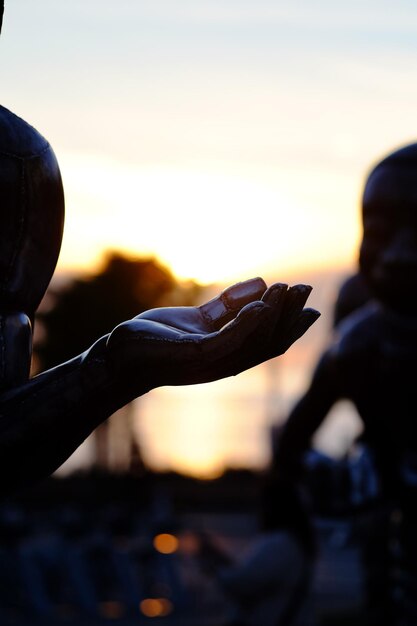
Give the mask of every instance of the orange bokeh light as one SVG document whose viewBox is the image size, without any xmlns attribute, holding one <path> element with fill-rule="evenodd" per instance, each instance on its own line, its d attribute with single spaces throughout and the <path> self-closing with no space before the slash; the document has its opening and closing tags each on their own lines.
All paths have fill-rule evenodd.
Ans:
<svg viewBox="0 0 417 626">
<path fill-rule="evenodd" d="M 143 615 L 147 617 L 163 617 L 168 615 L 172 612 L 173 606 L 169 600 L 165 598 L 147 598 L 142 600 L 140 604 L 140 609 Z"/>
<path fill-rule="evenodd" d="M 153 544 L 155 549 L 159 552 L 165 554 L 170 554 L 176 552 L 178 548 L 179 543 L 178 539 L 174 535 L 166 533 L 162 533 L 155 536 L 153 540 Z"/>
</svg>

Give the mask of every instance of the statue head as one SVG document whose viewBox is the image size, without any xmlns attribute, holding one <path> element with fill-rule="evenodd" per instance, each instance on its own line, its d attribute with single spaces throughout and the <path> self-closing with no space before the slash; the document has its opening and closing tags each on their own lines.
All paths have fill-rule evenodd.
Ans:
<svg viewBox="0 0 417 626">
<path fill-rule="evenodd" d="M 30 323 L 51 279 L 58 257 L 62 238 L 64 218 L 64 199 L 61 178 L 56 158 L 50 145 L 35 129 L 0 105 L 0 385 L 6 387 L 14 384 L 27 376 L 31 350 L 31 336 Z"/>
<path fill-rule="evenodd" d="M 411 144 L 389 155 L 373 168 L 366 182 L 363 197 L 363 236 L 360 252 L 360 268 L 373 295 L 390 308 L 404 314 L 417 315 L 417 144 Z"/>
</svg>

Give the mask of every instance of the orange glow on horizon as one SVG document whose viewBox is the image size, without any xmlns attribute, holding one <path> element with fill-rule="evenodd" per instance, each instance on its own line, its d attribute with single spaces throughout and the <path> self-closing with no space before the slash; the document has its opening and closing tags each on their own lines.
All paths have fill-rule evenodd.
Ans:
<svg viewBox="0 0 417 626">
<path fill-rule="evenodd" d="M 283 276 L 300 271 L 349 263 L 359 240 L 359 226 L 354 197 L 356 190 L 351 191 L 352 220 L 344 221 L 323 203 L 330 199 L 320 195 L 319 181 L 307 181 L 306 189 L 297 188 L 297 181 L 283 180 L 272 181 L 254 176 L 245 178 L 242 174 L 210 171 L 202 172 L 186 169 L 142 168 L 97 157 L 66 155 L 61 164 L 67 199 L 67 213 L 63 244 L 58 269 L 64 271 L 96 271 L 105 250 L 116 249 L 135 257 L 154 257 L 169 268 L 180 279 L 193 279 L 203 284 L 235 282 L 253 276 Z M 330 182 L 323 179 L 320 184 L 328 187 Z"/>
<path fill-rule="evenodd" d="M 263 393 L 265 389 L 266 379 L 264 365 L 232 378 L 225 379 L 206 385 L 193 385 L 186 387 L 167 387 L 158 389 L 138 400 L 138 418 L 134 426 L 141 444 L 145 462 L 160 471 L 172 468 L 177 472 L 203 480 L 213 480 L 221 476 L 227 467 L 245 467 L 248 463 L 253 467 L 261 467 L 268 455 L 268 442 L 267 433 L 259 446 L 254 448 L 251 443 L 259 437 L 259 425 L 267 409 Z"/>
</svg>

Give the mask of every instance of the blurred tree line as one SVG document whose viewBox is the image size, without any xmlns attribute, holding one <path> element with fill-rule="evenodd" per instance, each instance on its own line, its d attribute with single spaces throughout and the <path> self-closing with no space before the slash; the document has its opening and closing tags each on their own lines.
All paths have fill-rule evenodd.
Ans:
<svg viewBox="0 0 417 626">
<path fill-rule="evenodd" d="M 90 277 L 76 277 L 60 285 L 57 281 L 52 283 L 37 314 L 35 325 L 34 360 L 34 373 L 48 369 L 81 353 L 94 343 L 98 338 L 108 333 L 118 324 L 139 314 L 147 309 L 163 306 L 195 305 L 201 298 L 203 287 L 193 281 L 179 282 L 169 270 L 153 258 L 132 259 L 116 252 L 111 252 L 106 256 L 101 271 Z M 97 429 L 93 436 L 95 445 L 94 464 L 101 469 L 127 471 L 142 465 L 136 436 L 134 432 L 132 411 L 126 407 Z"/>
</svg>

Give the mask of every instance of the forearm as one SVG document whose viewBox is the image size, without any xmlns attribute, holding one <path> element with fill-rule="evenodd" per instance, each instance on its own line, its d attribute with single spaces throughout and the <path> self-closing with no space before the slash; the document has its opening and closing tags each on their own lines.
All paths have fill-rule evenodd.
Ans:
<svg viewBox="0 0 417 626">
<path fill-rule="evenodd" d="M 339 376 L 336 364 L 329 354 L 325 353 L 321 359 L 314 373 L 310 387 L 296 404 L 282 430 L 274 459 L 274 465 L 284 478 L 299 478 L 303 470 L 302 459 L 304 453 L 310 445 L 313 435 L 323 422 L 334 403 L 342 397 L 342 393 Z"/>
<path fill-rule="evenodd" d="M 55 368 L 38 375 L 23 385 L 0 396 L 0 495 L 6 495 L 51 473 L 61 465 L 95 428 L 116 410 L 134 398 L 148 391 L 150 387 L 144 382 L 140 385 L 140 372 L 136 371 L 134 391 L 129 388 L 121 375 L 116 376 L 107 353 L 105 336 L 87 352 Z"/>
<path fill-rule="evenodd" d="M 309 396 L 307 393 L 295 406 L 283 428 L 275 455 L 274 464 L 282 478 L 297 479 L 301 477 L 303 467 L 302 462 L 303 455 L 310 445 L 313 434 L 325 416 L 325 412 L 314 415 L 312 413 Z"/>
<path fill-rule="evenodd" d="M 109 336 L 101 339 L 84 354 L 0 395 L 0 494 L 10 492 L 55 470 L 97 426 L 116 410 L 135 398 L 158 386 L 204 383 L 233 375 L 283 353 L 317 318 L 318 312 L 303 308 L 311 288 L 300 284 L 287 289 L 287 285 L 276 284 L 267 289 L 263 279 L 254 279 L 231 287 L 208 303 L 199 307 L 175 307 L 150 310 L 116 327 Z"/>
</svg>

